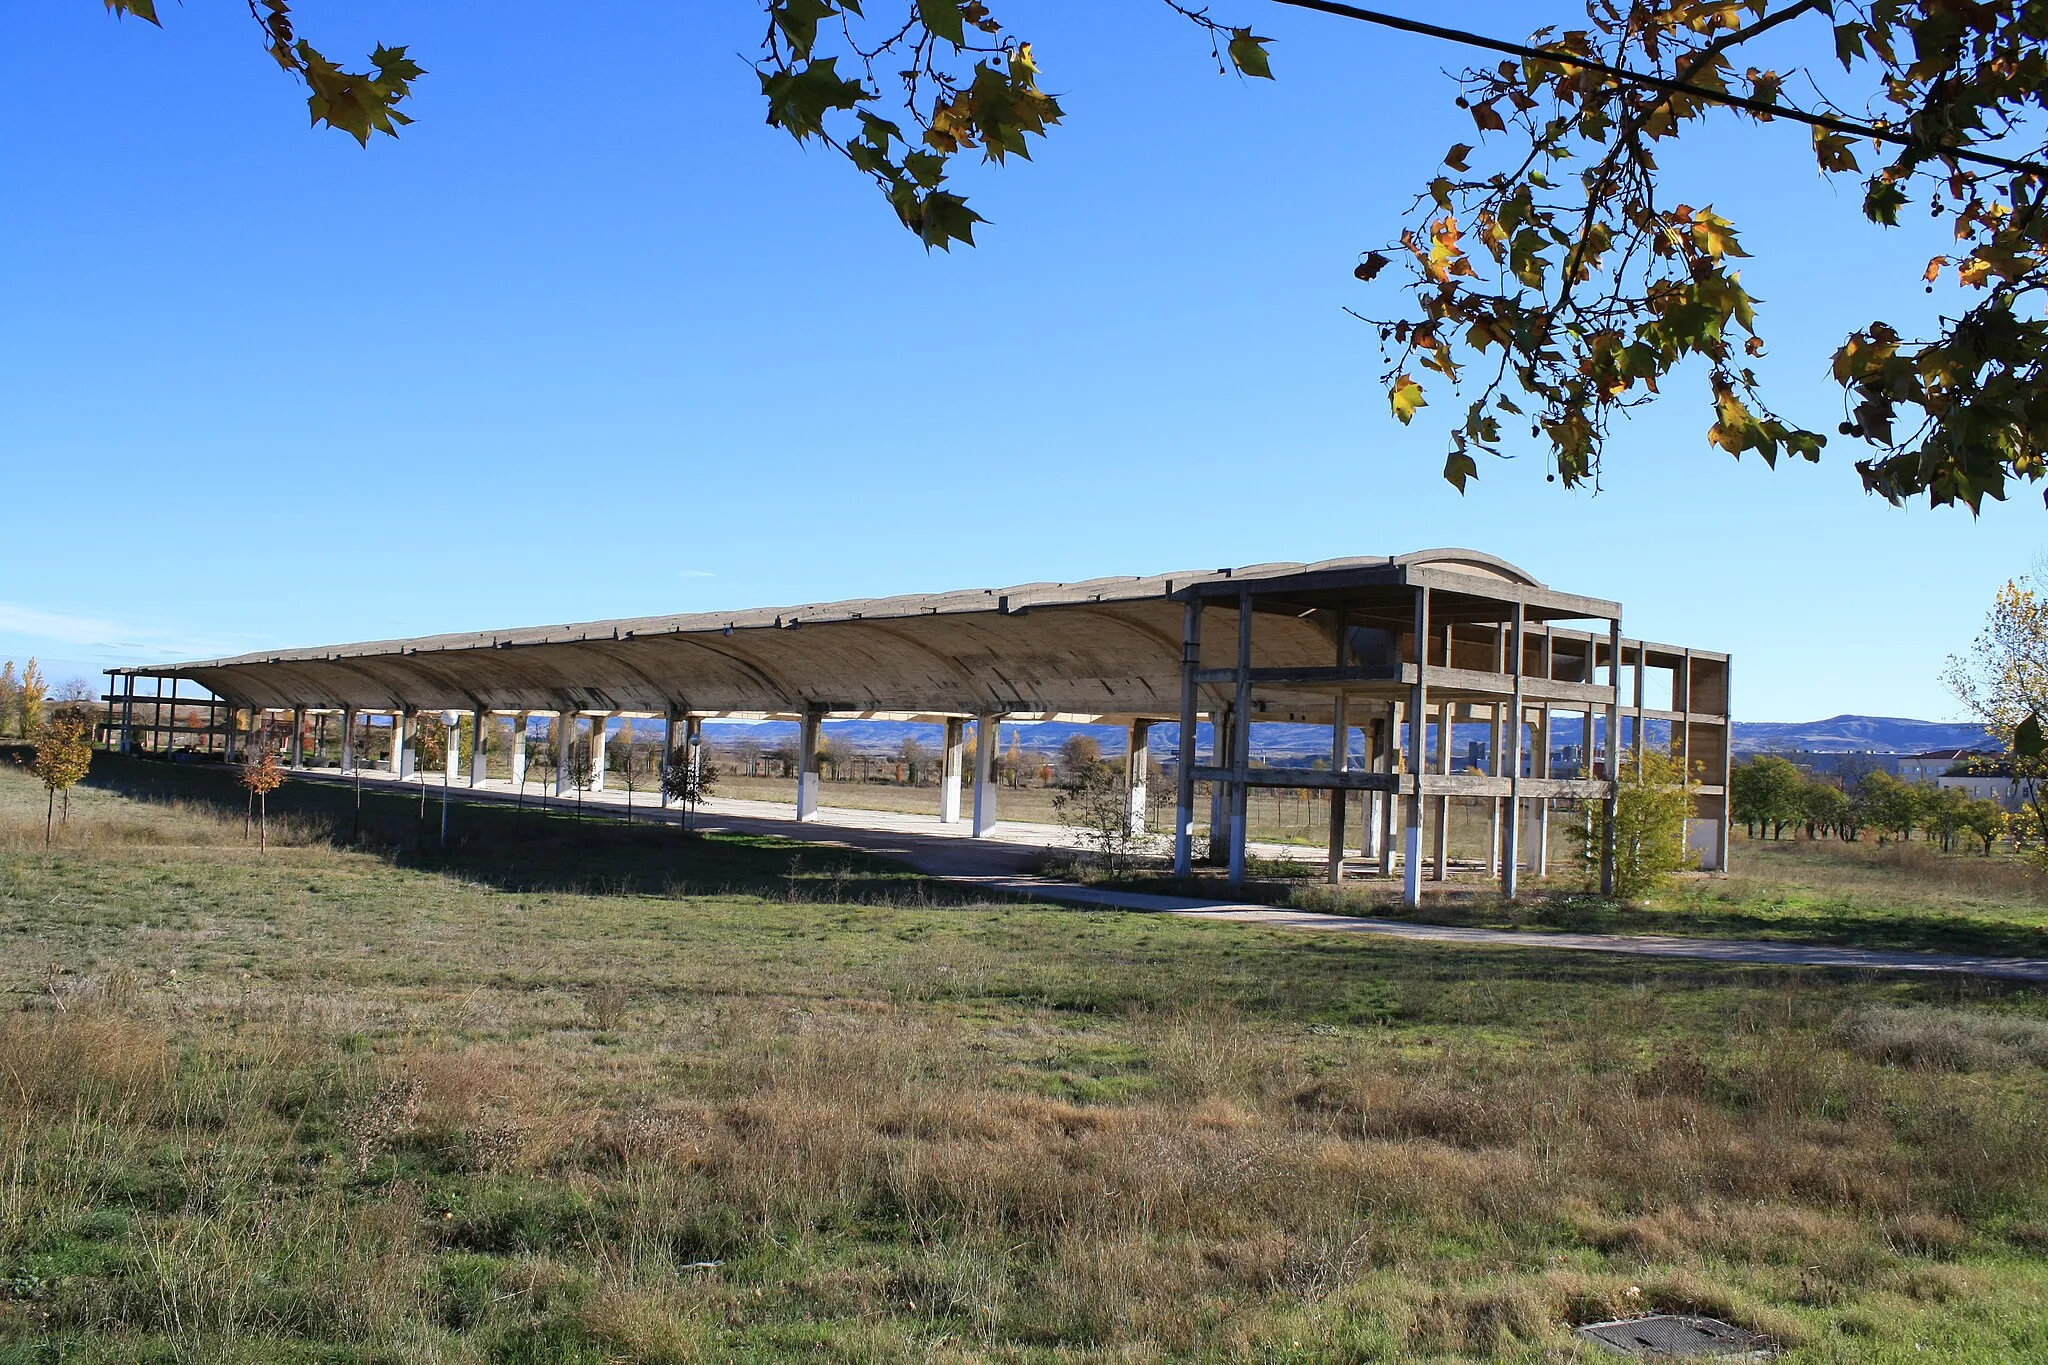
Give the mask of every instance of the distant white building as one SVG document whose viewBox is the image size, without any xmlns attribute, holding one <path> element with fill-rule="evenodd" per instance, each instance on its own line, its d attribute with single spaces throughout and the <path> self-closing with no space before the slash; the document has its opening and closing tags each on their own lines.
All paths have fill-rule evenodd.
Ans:
<svg viewBox="0 0 2048 1365">
<path fill-rule="evenodd" d="M 2000 756 L 1996 750 L 1962 748 L 1933 750 L 1917 754 L 1901 756 L 1898 761 L 1897 775 L 1903 780 L 1909 782 L 1934 782 L 1946 775 L 1956 766 L 1974 759 L 1994 761 Z M 2004 783 L 2008 779 L 1994 779 Z"/>
</svg>

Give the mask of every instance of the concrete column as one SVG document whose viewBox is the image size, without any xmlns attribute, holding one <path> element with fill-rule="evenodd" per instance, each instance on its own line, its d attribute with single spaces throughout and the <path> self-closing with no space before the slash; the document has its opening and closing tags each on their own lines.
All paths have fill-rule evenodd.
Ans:
<svg viewBox="0 0 2048 1365">
<path fill-rule="evenodd" d="M 606 756 L 611 716 L 608 712 L 590 717 L 589 753 L 591 769 L 590 791 L 594 793 L 605 791 L 606 767 Z"/>
<path fill-rule="evenodd" d="M 1433 881 L 1447 882 L 1449 854 L 1449 821 L 1451 798 L 1445 795 L 1436 798 L 1435 806 L 1437 818 L 1434 834 L 1434 858 Z M 1435 770 L 1440 774 L 1449 774 L 1455 705 L 1447 700 L 1439 704 Z"/>
<path fill-rule="evenodd" d="M 287 767 L 294 769 L 305 767 L 304 736 L 306 717 L 306 707 L 296 705 L 292 710 L 292 730 L 287 749 Z"/>
<path fill-rule="evenodd" d="M 444 731 L 444 782 L 452 784 L 461 774 L 460 731 L 460 714 L 453 725 L 442 720 Z"/>
<path fill-rule="evenodd" d="M 668 776 L 675 746 L 676 728 L 676 709 L 672 706 L 667 709 L 662 730 L 661 755 L 657 781 L 660 805 L 665 808 L 670 804 Z"/>
<path fill-rule="evenodd" d="M 796 818 L 801 822 L 816 821 L 819 796 L 818 757 L 822 712 L 806 705 L 802 711 L 800 729 Z"/>
<path fill-rule="evenodd" d="M 1533 828 L 1531 834 L 1530 863 L 1532 875 L 1540 879 L 1547 876 L 1547 864 L 1551 799 L 1546 796 L 1531 803 Z M 1545 702 L 1538 711 L 1537 732 L 1537 752 L 1532 766 L 1535 773 L 1546 780 L 1552 777 L 1551 755 L 1552 743 L 1550 706 Z"/>
<path fill-rule="evenodd" d="M 393 772 L 401 778 L 410 777 L 415 773 L 416 759 L 415 746 L 416 720 L 409 711 L 400 710 L 393 713 Z"/>
<path fill-rule="evenodd" d="M 1234 883 L 1242 882 L 1245 876 L 1248 815 L 1249 727 L 1250 723 L 1253 614 L 1252 596 L 1246 591 L 1240 593 L 1236 667 L 1236 688 L 1232 732 L 1232 778 L 1230 784 L 1229 880 Z"/>
<path fill-rule="evenodd" d="M 1198 600 L 1185 605 L 1176 787 L 1176 807 L 1174 849 L 1175 877 L 1188 878 L 1192 871 L 1195 786 L 1197 707 L 1199 691 L 1197 677 L 1199 667 L 1202 609 Z"/>
<path fill-rule="evenodd" d="M 576 730 L 576 712 L 564 711 L 556 714 L 553 724 L 553 739 L 556 755 L 555 792 L 557 796 L 565 795 L 576 789 L 572 775 Z"/>
<path fill-rule="evenodd" d="M 1340 785 L 1329 790 L 1328 879 L 1332 884 L 1341 884 L 1346 846 L 1346 826 L 1348 794 Z M 1349 740 L 1348 697 L 1340 692 L 1334 698 L 1333 707 L 1331 770 L 1333 774 L 1345 773 L 1349 767 Z"/>
<path fill-rule="evenodd" d="M 1380 875 L 1390 878 L 1394 874 L 1397 845 L 1395 831 L 1401 803 L 1396 793 L 1375 794 L 1376 829 L 1379 840 L 1378 854 Z M 1378 758 L 1380 771 L 1388 775 L 1396 774 L 1400 768 L 1399 757 L 1401 749 L 1400 702 L 1388 702 L 1386 708 L 1381 748 Z"/>
<path fill-rule="evenodd" d="M 977 838 L 989 836 L 998 820 L 998 797 L 995 776 L 998 753 L 1001 716 L 996 714 L 983 714 L 976 717 L 976 744 L 972 833 Z"/>
<path fill-rule="evenodd" d="M 1209 858 L 1212 863 L 1227 864 L 1231 815 L 1228 783 L 1220 776 L 1211 780 Z M 1209 722 L 1212 733 L 1210 767 L 1218 769 L 1228 769 L 1234 764 L 1230 741 L 1236 729 L 1231 709 L 1227 707 L 1209 712 Z"/>
<path fill-rule="evenodd" d="M 1615 886 L 1617 841 L 1616 827 L 1619 759 L 1619 684 L 1621 661 L 1621 622 L 1616 620 L 1610 623 L 1610 683 L 1614 684 L 1607 710 L 1607 728 L 1604 751 L 1606 771 L 1610 789 L 1605 801 L 1605 816 L 1601 856 L 1601 890 L 1603 895 L 1613 895 Z"/>
<path fill-rule="evenodd" d="M 1145 835 L 1147 819 L 1150 720 L 1139 719 L 1130 722 L 1126 760 L 1126 781 L 1128 832 L 1133 838 Z"/>
<path fill-rule="evenodd" d="M 473 731 L 469 783 L 472 788 L 481 787 L 487 776 L 487 757 L 486 728 L 490 721 L 490 714 L 486 709 L 478 708 L 472 712 Z"/>
<path fill-rule="evenodd" d="M 1403 905 L 1412 908 L 1419 907 L 1421 888 L 1422 779 L 1426 764 L 1425 755 L 1428 662 L 1427 649 L 1430 607 L 1430 588 L 1415 588 L 1414 609 L 1414 629 L 1416 677 L 1408 703 L 1407 776 L 1413 787 L 1406 797 L 1403 857 Z"/>
<path fill-rule="evenodd" d="M 945 722 L 940 789 L 940 819 L 943 824 L 957 824 L 961 821 L 962 801 L 962 779 L 965 762 L 965 722 L 959 718 L 948 718 Z"/>
<path fill-rule="evenodd" d="M 1520 791 L 1523 751 L 1524 641 L 1525 609 L 1521 603 L 1515 603 L 1511 645 L 1513 686 L 1506 757 L 1510 788 L 1504 832 L 1505 847 L 1502 851 L 1500 876 L 1503 895 L 1510 902 L 1518 896 L 1519 836 L 1522 809 Z"/>
<path fill-rule="evenodd" d="M 523 786 L 526 778 L 528 727 L 528 715 L 520 711 L 513 716 L 511 727 L 510 768 L 511 778 L 515 790 Z"/>
<path fill-rule="evenodd" d="M 355 750 L 357 715 L 353 707 L 344 706 L 341 714 L 340 753 L 340 771 L 345 774 L 354 772 L 358 762 Z"/>
</svg>

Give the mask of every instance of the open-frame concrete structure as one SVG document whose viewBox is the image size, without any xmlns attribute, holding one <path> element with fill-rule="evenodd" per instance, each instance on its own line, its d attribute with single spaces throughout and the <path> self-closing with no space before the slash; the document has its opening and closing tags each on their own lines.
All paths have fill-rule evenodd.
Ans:
<svg viewBox="0 0 2048 1365">
<path fill-rule="evenodd" d="M 1511 896 L 1523 869 L 1542 874 L 1554 802 L 1611 802 L 1621 747 L 1645 745 L 1656 728 L 1699 778 L 1692 841 L 1707 868 L 1726 868 L 1730 666 L 1728 655 L 1624 638 L 1619 602 L 1554 591 L 1506 561 L 1466 549 L 843 602 L 800 607 L 634 619 L 302 649 L 113 672 L 106 728 L 126 748 L 149 726 L 136 713 L 157 699 L 135 691 L 137 678 L 193 682 L 217 698 L 218 736 L 229 758 L 245 712 L 291 712 L 289 763 L 300 764 L 308 715 L 339 715 L 343 769 L 355 761 L 357 727 L 389 716 L 393 773 L 409 773 L 420 720 L 458 711 L 475 717 L 468 781 L 482 782 L 488 717 L 514 716 L 512 770 L 521 780 L 528 717 L 549 715 L 557 745 L 576 739 L 586 717 L 597 783 L 610 718 L 654 718 L 664 725 L 663 757 L 694 754 L 705 717 L 792 717 L 800 721 L 798 819 L 816 817 L 819 726 L 832 715 L 944 722 L 946 735 L 939 819 L 960 821 L 968 721 L 976 725 L 973 832 L 987 836 L 996 822 L 995 737 L 1002 721 L 1057 719 L 1128 726 L 1126 784 L 1134 824 L 1145 820 L 1148 731 L 1157 722 L 1179 723 L 1173 859 L 1183 875 L 1196 859 L 1198 785 L 1210 786 L 1210 856 L 1244 877 L 1247 793 L 1255 786 L 1313 788 L 1333 794 L 1328 875 L 1340 879 L 1349 867 L 1403 877 L 1405 900 L 1419 901 L 1425 876 L 1448 877 L 1448 803 L 1463 796 L 1492 803 L 1492 867 Z M 1265 767 L 1252 762 L 1251 726 L 1264 720 L 1330 725 L 1331 757 L 1327 768 Z M 1598 738 L 1602 753 L 1570 775 L 1551 773 L 1553 720 L 1580 716 L 1587 748 Z M 1484 764 L 1453 770 L 1454 726 L 1489 726 Z M 1425 803 L 1435 803 L 1435 848 L 1422 848 Z M 466 765 L 450 742 L 450 775 Z"/>
</svg>

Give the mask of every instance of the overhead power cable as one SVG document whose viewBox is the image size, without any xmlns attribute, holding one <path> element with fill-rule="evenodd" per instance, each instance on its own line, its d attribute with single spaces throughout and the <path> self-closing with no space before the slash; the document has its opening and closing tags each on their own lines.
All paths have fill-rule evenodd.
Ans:
<svg viewBox="0 0 2048 1365">
<path fill-rule="evenodd" d="M 1566 65 L 1607 75 L 1625 82 L 1708 101 L 1856 137 L 1864 137 L 1937 156 L 1978 163 L 2013 172 L 2048 178 L 2048 167 L 1946 144 L 1931 144 L 1892 129 L 1865 124 L 1704 87 L 1653 73 L 1635 71 L 1555 48 L 1528 45 L 1327 0 L 1273 0 L 1278 4 L 1304 9 L 1518 57 Z"/>
</svg>

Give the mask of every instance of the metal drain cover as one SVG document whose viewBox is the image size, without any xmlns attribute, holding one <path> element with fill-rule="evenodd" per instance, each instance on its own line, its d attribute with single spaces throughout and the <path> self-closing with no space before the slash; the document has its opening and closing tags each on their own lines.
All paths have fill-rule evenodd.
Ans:
<svg viewBox="0 0 2048 1365">
<path fill-rule="evenodd" d="M 1725 1360 L 1762 1361 L 1773 1355 L 1765 1338 L 1717 1319 L 1674 1315 L 1657 1315 L 1633 1319 L 1591 1324 L 1577 1328 L 1575 1335 L 1622 1354 L 1642 1358 L 1699 1358 Z"/>
</svg>

